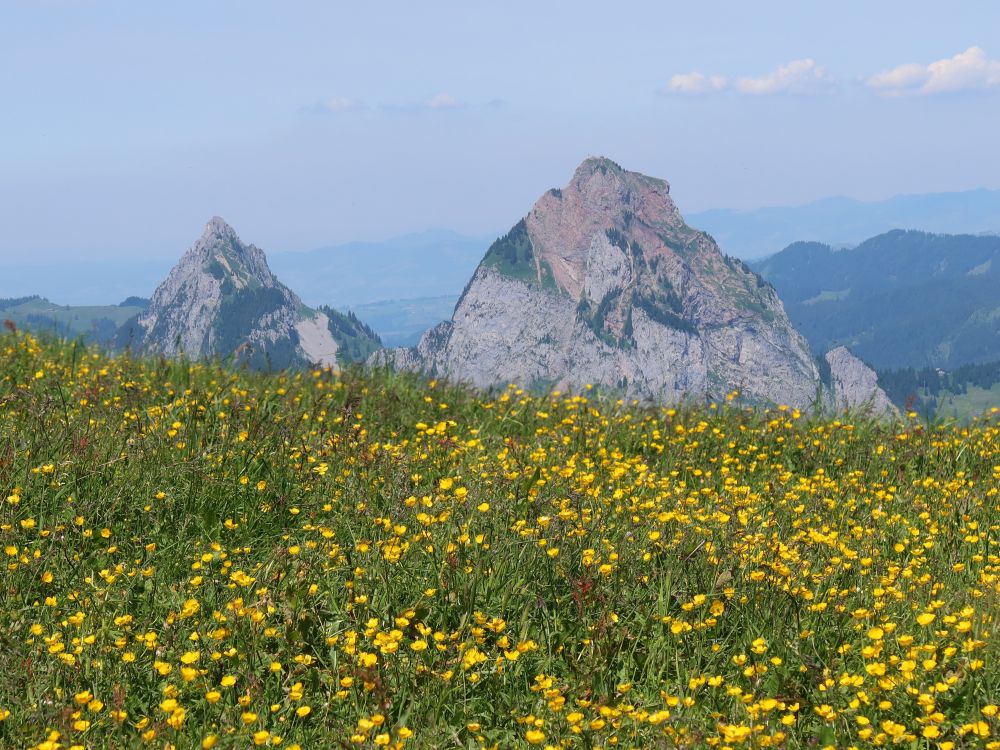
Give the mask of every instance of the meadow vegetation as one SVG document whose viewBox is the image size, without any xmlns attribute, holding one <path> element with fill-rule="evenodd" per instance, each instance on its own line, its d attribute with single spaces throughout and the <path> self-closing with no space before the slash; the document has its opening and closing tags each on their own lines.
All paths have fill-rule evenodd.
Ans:
<svg viewBox="0 0 1000 750">
<path fill-rule="evenodd" d="M 532 396 L 513 388 L 487 395 L 387 372 L 252 374 L 208 364 L 124 357 L 8 331 L 0 339 L 0 748 L 390 747 L 691 748 L 999 748 L 1000 424 L 996 410 L 965 425 L 820 417 L 786 409 L 758 410 L 730 403 L 658 409 L 585 394 Z"/>
</svg>

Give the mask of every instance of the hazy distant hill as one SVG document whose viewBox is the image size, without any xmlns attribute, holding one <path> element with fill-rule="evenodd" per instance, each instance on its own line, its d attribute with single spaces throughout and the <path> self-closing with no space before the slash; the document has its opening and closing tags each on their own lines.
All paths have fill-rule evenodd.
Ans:
<svg viewBox="0 0 1000 750">
<path fill-rule="evenodd" d="M 30 294 L 58 301 L 64 305 L 82 306 L 111 305 L 131 295 L 149 296 L 173 265 L 170 259 L 138 260 L 124 259 L 119 261 L 97 260 L 62 261 L 37 264 L 21 259 L 9 261 L 4 259 L 0 261 L 0 297 L 18 297 Z"/>
<path fill-rule="evenodd" d="M 42 297 L 33 295 L 28 297 L 0 299 L 0 320 L 10 320 L 19 327 L 39 333 L 48 333 L 67 338 L 81 337 L 89 343 L 107 344 L 112 343 L 120 326 L 126 321 L 144 310 L 149 300 L 131 296 L 118 305 L 90 306 L 72 306 L 55 304 Z"/>
<path fill-rule="evenodd" d="M 350 306 L 350 310 L 377 332 L 383 344 L 388 347 L 411 346 L 416 344 L 424 332 L 441 322 L 450 318 L 459 298 L 458 294 L 441 296 L 381 301 Z"/>
<path fill-rule="evenodd" d="M 269 266 L 311 306 L 334 305 L 339 309 L 352 309 L 392 346 L 414 345 L 424 331 L 450 316 L 457 298 L 490 242 L 445 230 L 432 230 L 378 242 L 356 242 L 308 251 L 270 254 Z M 77 261 L 38 265 L 0 262 L 0 298 L 36 295 L 45 298 L 6 315 L 25 327 L 28 315 L 33 315 L 31 328 L 57 331 L 65 335 L 86 335 L 88 339 L 104 341 L 115 336 L 108 319 L 117 325 L 139 311 L 133 309 L 125 317 L 113 302 L 131 295 L 150 295 L 173 265 L 170 260 Z M 62 304 L 49 303 L 48 299 L 59 300 Z"/>
<path fill-rule="evenodd" d="M 270 263 L 276 273 L 298 292 L 307 304 L 320 304 L 335 301 L 339 305 L 356 305 L 381 300 L 420 298 L 459 294 L 489 245 L 489 240 L 469 237 L 445 230 L 433 230 L 379 242 L 358 242 L 301 252 L 274 253 L 270 258 Z"/>
<path fill-rule="evenodd" d="M 823 351 L 841 344 L 849 347 L 860 357 L 879 369 L 932 366 L 950 369 L 960 365 L 1000 359 L 1000 236 L 942 235 L 896 230 L 872 238 L 852 249 L 835 251 L 829 245 L 807 242 L 794 243 L 775 256 L 750 265 L 775 286 L 793 323 L 806 337 L 814 351 Z"/>
<path fill-rule="evenodd" d="M 357 305 L 383 300 L 458 295 L 490 243 L 491 239 L 470 237 L 446 230 L 431 230 L 376 242 L 355 242 L 305 251 L 269 253 L 268 260 L 275 273 L 297 291 L 307 304 Z M 0 297 L 18 297 L 28 294 L 35 294 L 71 305 L 113 304 L 129 295 L 150 295 L 174 264 L 172 259 L 73 261 L 33 264 L 29 259 L 0 260 Z"/>
<path fill-rule="evenodd" d="M 837 247 L 854 245 L 869 237 L 898 228 L 940 233 L 964 233 L 975 234 L 1000 231 L 1000 190 L 980 190 L 959 192 L 902 195 L 878 202 L 866 202 L 840 197 L 828 198 L 801 206 L 762 208 L 744 211 L 717 209 L 687 215 L 690 224 L 711 234 L 727 254 L 747 259 L 770 255 L 796 241 L 804 240 L 822 242 Z"/>
</svg>

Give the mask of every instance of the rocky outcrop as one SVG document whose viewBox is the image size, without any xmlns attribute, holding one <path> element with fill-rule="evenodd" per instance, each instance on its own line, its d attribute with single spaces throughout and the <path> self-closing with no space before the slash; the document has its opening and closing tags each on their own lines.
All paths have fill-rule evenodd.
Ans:
<svg viewBox="0 0 1000 750">
<path fill-rule="evenodd" d="M 377 336 L 360 322 L 329 309 L 316 311 L 305 306 L 296 294 L 279 282 L 268 266 L 263 250 L 243 243 L 232 228 L 217 216 L 209 221 L 197 242 L 190 248 L 155 291 L 147 308 L 119 331 L 119 342 L 142 351 L 172 356 L 184 355 L 194 358 L 216 357 L 262 370 L 314 364 L 336 367 L 345 361 L 344 350 L 356 349 L 356 337 L 372 342 L 364 351 L 365 356 L 378 346 Z"/>
<path fill-rule="evenodd" d="M 624 170 L 609 160 L 595 157 L 582 163 L 565 189 L 548 191 L 513 229 L 491 246 L 458 303 L 451 319 L 426 333 L 416 348 L 379 352 L 371 361 L 441 375 L 482 388 L 512 382 L 523 386 L 579 388 L 591 383 L 618 391 L 626 396 L 663 402 L 720 397 L 735 389 L 753 401 L 809 406 L 820 396 L 819 374 L 804 340 L 789 322 L 775 291 L 739 261 L 724 257 L 711 237 L 686 225 L 673 202 L 667 182 Z"/>
<path fill-rule="evenodd" d="M 839 347 L 826 354 L 824 358 L 829 368 L 828 404 L 831 408 L 840 411 L 867 412 L 876 415 L 898 415 L 898 411 L 879 385 L 876 372 L 854 355 L 845 347 Z"/>
<path fill-rule="evenodd" d="M 316 312 L 313 316 L 302 318 L 295 326 L 295 330 L 298 335 L 300 347 L 306 360 L 313 363 L 335 366 L 337 359 L 338 344 L 331 333 L 327 315 L 321 312 Z"/>
</svg>

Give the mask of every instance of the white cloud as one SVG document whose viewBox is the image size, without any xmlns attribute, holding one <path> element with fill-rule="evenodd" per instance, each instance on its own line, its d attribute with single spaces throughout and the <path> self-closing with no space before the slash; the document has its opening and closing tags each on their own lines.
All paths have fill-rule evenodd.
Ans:
<svg viewBox="0 0 1000 750">
<path fill-rule="evenodd" d="M 730 91 L 746 95 L 801 94 L 811 94 L 820 93 L 833 87 L 836 82 L 833 76 L 822 66 L 817 65 L 814 60 L 807 58 L 790 62 L 765 75 L 756 77 L 746 76 L 731 79 L 718 75 L 709 75 L 696 71 L 672 76 L 663 90 L 665 94 L 704 94 Z"/>
<path fill-rule="evenodd" d="M 345 97 L 333 97 L 316 104 L 311 111 L 316 114 L 337 114 L 358 111 L 365 108 L 364 103 L 357 100 Z"/>
<path fill-rule="evenodd" d="M 484 105 L 470 105 L 449 93 L 441 92 L 422 101 L 396 102 L 384 102 L 374 105 L 374 111 L 386 113 L 414 113 L 424 111 L 441 111 L 462 109 L 471 106 L 496 108 L 504 105 L 503 100 L 495 99 Z M 361 100 L 340 96 L 327 99 L 300 110 L 301 113 L 323 116 L 361 112 L 369 110 L 368 104 Z"/>
<path fill-rule="evenodd" d="M 723 76 L 709 76 L 699 72 L 692 72 L 684 74 L 677 74 L 671 77 L 665 88 L 666 93 L 693 94 L 701 94 L 722 91 L 728 87 L 728 80 Z"/>
<path fill-rule="evenodd" d="M 926 84 L 929 74 L 926 66 L 917 64 L 904 64 L 892 69 L 870 76 L 865 82 L 868 87 L 881 93 L 890 94 L 905 91 L 914 91 Z"/>
<path fill-rule="evenodd" d="M 864 81 L 870 89 L 885 96 L 922 95 L 985 89 L 1000 86 L 1000 60 L 989 59 L 983 49 L 974 46 L 952 57 L 939 60 L 926 65 L 916 64 L 905 64 L 871 76 Z"/>
<path fill-rule="evenodd" d="M 437 110 L 446 109 L 454 109 L 464 106 L 464 103 L 459 100 L 455 97 L 449 94 L 441 92 L 424 101 L 422 105 L 424 108 Z"/>
<path fill-rule="evenodd" d="M 735 81 L 734 87 L 738 92 L 749 95 L 796 94 L 814 94 L 829 90 L 836 82 L 824 66 L 818 66 L 813 59 L 806 58 L 790 62 L 763 76 L 757 77 L 742 77 Z"/>
</svg>

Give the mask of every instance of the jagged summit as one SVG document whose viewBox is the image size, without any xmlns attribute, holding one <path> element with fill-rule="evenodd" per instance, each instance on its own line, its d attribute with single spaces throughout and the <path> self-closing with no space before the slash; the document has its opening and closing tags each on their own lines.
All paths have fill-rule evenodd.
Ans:
<svg viewBox="0 0 1000 750">
<path fill-rule="evenodd" d="M 593 382 L 633 396 L 667 403 L 685 398 L 719 397 L 736 388 L 753 400 L 807 406 L 819 398 L 820 374 L 803 338 L 790 324 L 775 291 L 741 262 L 724 256 L 709 235 L 687 226 L 673 201 L 667 181 L 627 170 L 603 156 L 583 160 L 565 188 L 549 190 L 513 228 L 490 247 L 458 303 L 451 319 L 428 332 L 415 348 L 378 354 L 375 361 L 387 361 L 398 367 L 432 372 L 484 387 L 513 382 L 526 386 L 582 387 Z"/>
<path fill-rule="evenodd" d="M 233 228 L 217 215 L 206 224 L 203 232 L 155 291 L 146 310 L 125 326 L 120 338 L 135 347 L 172 356 L 183 354 L 195 358 L 217 356 L 266 370 L 313 363 L 334 366 L 369 354 L 379 346 L 378 337 L 358 320 L 327 308 L 316 311 L 305 306 L 297 295 L 280 282 L 270 270 L 264 252 L 254 245 L 243 243 Z"/>
<path fill-rule="evenodd" d="M 222 236 L 228 234 L 235 235 L 235 230 L 221 217 L 217 215 L 211 217 L 205 226 L 202 236 L 202 238 L 211 235 Z"/>
<path fill-rule="evenodd" d="M 669 185 L 666 181 L 627 171 L 606 157 L 593 157 L 582 162 L 565 188 L 549 191 L 538 200 L 526 218 L 528 235 L 540 259 L 539 266 L 550 265 L 557 285 L 579 301 L 590 246 L 595 235 L 612 230 L 621 235 L 637 232 L 649 236 L 667 233 L 673 238 L 686 225 L 669 194 Z"/>
<path fill-rule="evenodd" d="M 218 278 L 229 277 L 229 281 L 238 288 L 262 286 L 272 286 L 279 283 L 268 265 L 265 253 L 254 244 L 244 244 L 234 229 L 219 216 L 213 216 L 206 224 L 200 237 L 184 255 L 179 265 L 194 265 L 200 262 L 213 275 Z"/>
<path fill-rule="evenodd" d="M 201 235 L 188 252 L 205 253 L 225 247 L 241 250 L 247 247 L 242 242 L 234 229 L 222 217 L 214 216 L 205 224 Z"/>
<path fill-rule="evenodd" d="M 666 180 L 626 170 L 617 163 L 609 158 L 602 156 L 587 157 L 577 168 L 569 184 L 571 186 L 576 185 L 597 173 L 617 179 L 626 185 L 631 184 L 652 185 L 669 194 L 669 184 Z"/>
<path fill-rule="evenodd" d="M 225 220 L 218 216 L 213 216 L 205 225 L 201 236 L 192 248 L 196 252 L 227 245 L 233 249 L 241 249 L 245 247 L 236 232 Z"/>
</svg>

